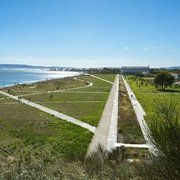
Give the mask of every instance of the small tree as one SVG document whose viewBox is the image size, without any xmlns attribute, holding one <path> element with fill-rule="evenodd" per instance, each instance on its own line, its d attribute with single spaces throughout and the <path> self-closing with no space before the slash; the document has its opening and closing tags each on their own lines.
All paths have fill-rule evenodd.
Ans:
<svg viewBox="0 0 180 180">
<path fill-rule="evenodd" d="M 163 71 L 161 72 L 159 72 L 154 79 L 154 83 L 156 87 L 159 87 L 160 86 L 162 90 L 165 90 L 166 87 L 171 86 L 172 86 L 172 83 L 173 85 L 175 78 L 174 80 L 174 76 L 172 76 L 169 72 Z"/>
</svg>

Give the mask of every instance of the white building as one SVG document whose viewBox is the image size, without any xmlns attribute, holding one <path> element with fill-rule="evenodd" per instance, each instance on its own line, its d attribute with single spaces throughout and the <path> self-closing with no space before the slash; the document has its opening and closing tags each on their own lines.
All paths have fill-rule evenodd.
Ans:
<svg viewBox="0 0 180 180">
<path fill-rule="evenodd" d="M 171 74 L 173 77 L 174 75 L 175 81 L 180 81 L 180 74 L 172 73 Z"/>
<path fill-rule="evenodd" d="M 121 69 L 121 73 L 124 74 L 144 74 L 145 75 L 150 73 L 150 69 L 149 66 L 123 66 Z"/>
</svg>

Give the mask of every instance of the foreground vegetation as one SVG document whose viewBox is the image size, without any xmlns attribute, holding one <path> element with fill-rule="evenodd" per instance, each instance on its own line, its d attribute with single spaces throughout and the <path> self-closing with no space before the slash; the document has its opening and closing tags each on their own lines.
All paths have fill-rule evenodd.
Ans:
<svg viewBox="0 0 180 180">
<path fill-rule="evenodd" d="M 17 103 L 13 104 L 4 102 L 4 104 L 0 104 L 0 122 L 1 126 L 0 137 L 0 147 L 8 152 L 11 156 L 15 156 L 21 152 L 21 149 L 23 149 L 23 155 L 28 154 L 30 151 L 34 157 L 39 157 L 39 148 L 42 150 L 46 149 L 52 154 L 58 154 L 66 157 L 75 158 L 83 158 L 86 152 L 87 147 L 90 142 L 92 135 L 89 131 L 77 126 L 54 117 L 42 112 L 35 109 L 22 104 Z"/>
<path fill-rule="evenodd" d="M 9 155 L 5 155 L 0 158 L 0 178 L 3 179 L 70 179 L 118 179 L 127 180 L 131 179 L 138 180 L 150 180 L 154 179 L 159 180 L 178 180 L 180 177 L 180 167 L 179 163 L 180 159 L 180 125 L 178 122 L 179 117 L 176 108 L 172 102 L 167 103 L 161 103 L 156 105 L 157 109 L 157 113 L 151 121 L 151 128 L 152 136 L 150 137 L 151 141 L 158 150 L 156 155 L 152 155 L 144 161 L 130 163 L 126 161 L 127 154 L 126 153 L 126 149 L 122 147 L 122 148 L 111 153 L 108 153 L 99 147 L 98 151 L 86 159 L 68 159 L 51 152 L 47 149 L 38 147 L 36 149 L 40 156 L 35 156 L 30 149 L 25 155 L 22 147 L 20 153 L 15 157 Z"/>
</svg>

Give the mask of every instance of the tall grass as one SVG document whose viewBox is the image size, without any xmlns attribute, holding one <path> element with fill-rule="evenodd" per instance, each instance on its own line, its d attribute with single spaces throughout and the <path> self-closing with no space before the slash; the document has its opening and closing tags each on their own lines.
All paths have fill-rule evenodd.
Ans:
<svg viewBox="0 0 180 180">
<path fill-rule="evenodd" d="M 156 155 L 152 155 L 147 166 L 148 167 L 146 170 L 149 178 L 152 179 L 165 179 L 169 180 L 171 179 L 173 180 L 180 179 L 180 129 L 179 114 L 177 110 L 176 109 L 176 105 L 172 100 L 164 99 L 161 98 L 156 100 L 155 105 L 156 109 L 156 113 L 153 118 L 151 122 L 151 141 L 152 143 L 157 149 L 158 150 Z"/>
</svg>

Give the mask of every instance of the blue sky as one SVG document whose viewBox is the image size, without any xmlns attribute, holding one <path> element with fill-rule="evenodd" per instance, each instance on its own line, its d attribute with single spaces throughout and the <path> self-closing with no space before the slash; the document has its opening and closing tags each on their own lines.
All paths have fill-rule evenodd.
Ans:
<svg viewBox="0 0 180 180">
<path fill-rule="evenodd" d="M 116 67 L 124 65 L 149 65 L 153 67 L 180 65 L 180 0 L 0 0 L 0 63 L 10 63 L 40 65 L 49 65 L 91 67 L 98 67 L 107 66 Z"/>
</svg>

